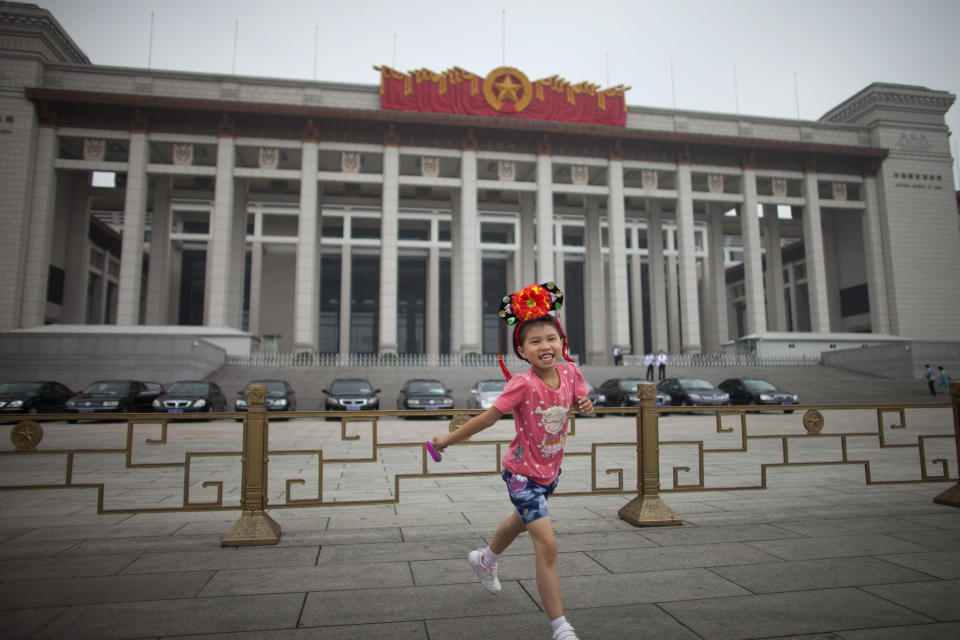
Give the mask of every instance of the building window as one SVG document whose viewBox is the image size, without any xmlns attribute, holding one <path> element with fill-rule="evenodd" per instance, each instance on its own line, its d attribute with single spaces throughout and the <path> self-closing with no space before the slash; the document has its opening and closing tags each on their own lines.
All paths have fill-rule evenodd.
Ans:
<svg viewBox="0 0 960 640">
<path fill-rule="evenodd" d="M 840 290 L 841 317 L 847 317 L 869 313 L 869 300 L 867 283 L 845 288 Z"/>
<path fill-rule="evenodd" d="M 351 237 L 357 239 L 380 239 L 381 233 L 380 220 L 376 218 L 356 217 L 351 219 Z"/>
<path fill-rule="evenodd" d="M 49 264 L 46 298 L 47 302 L 55 304 L 62 305 L 63 301 L 65 274 L 64 270 Z"/>
<path fill-rule="evenodd" d="M 398 238 L 401 240 L 426 241 L 430 241 L 430 221 L 421 219 L 401 219 L 398 222 Z"/>
</svg>

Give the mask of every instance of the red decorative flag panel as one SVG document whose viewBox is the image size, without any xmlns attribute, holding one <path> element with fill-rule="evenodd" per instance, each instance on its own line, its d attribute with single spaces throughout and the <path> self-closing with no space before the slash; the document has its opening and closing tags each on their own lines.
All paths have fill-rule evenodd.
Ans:
<svg viewBox="0 0 960 640">
<path fill-rule="evenodd" d="M 546 120 L 616 126 L 624 126 L 626 119 L 625 92 L 630 88 L 620 85 L 606 89 L 584 82 L 574 85 L 557 76 L 530 82 L 523 73 L 513 67 L 500 67 L 490 72 L 485 78 L 456 67 L 439 74 L 424 69 L 403 73 L 384 66 L 374 68 L 381 72 L 381 105 L 382 109 Z"/>
</svg>

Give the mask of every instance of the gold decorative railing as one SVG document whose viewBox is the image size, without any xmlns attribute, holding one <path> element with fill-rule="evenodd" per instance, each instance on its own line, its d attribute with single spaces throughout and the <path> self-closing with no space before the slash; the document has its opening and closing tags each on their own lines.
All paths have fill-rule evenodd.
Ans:
<svg viewBox="0 0 960 640">
<path fill-rule="evenodd" d="M 360 457 L 325 457 L 324 448 L 268 450 L 270 415 L 264 411 L 264 387 L 250 387 L 248 413 L 196 414 L 89 414 L 83 419 L 98 420 L 121 419 L 126 422 L 124 447 L 38 448 L 43 439 L 43 426 L 35 420 L 17 420 L 10 433 L 14 449 L 0 451 L 1 457 L 25 460 L 63 456 L 62 482 L 5 484 L 0 491 L 96 489 L 98 514 L 218 510 L 242 510 L 241 518 L 223 540 L 223 545 L 276 544 L 281 528 L 264 512 L 269 509 L 393 504 L 400 503 L 402 482 L 415 479 L 496 476 L 502 472 L 501 459 L 510 439 L 470 439 L 455 447 L 487 447 L 495 454 L 488 468 L 453 472 L 429 460 L 424 443 L 381 441 L 380 418 L 455 414 L 448 427 L 453 430 L 478 410 L 422 411 L 329 412 L 295 412 L 284 415 L 290 419 L 339 419 L 339 442 L 349 443 L 362 440 L 353 427 L 370 425 L 370 449 Z M 863 467 L 866 485 L 949 481 L 957 479 L 951 472 L 949 457 L 960 458 L 960 382 L 951 383 L 951 403 L 888 405 L 841 405 L 796 407 L 804 431 L 799 431 L 795 420 L 790 420 L 784 433 L 770 433 L 770 426 L 752 427 L 748 411 L 759 411 L 755 422 L 775 409 L 732 407 L 708 408 L 656 408 L 654 384 L 639 384 L 640 408 L 599 409 L 599 413 L 627 413 L 635 418 L 636 438 L 612 442 L 589 442 L 589 451 L 570 447 L 564 457 L 571 459 L 588 458 L 590 465 L 589 489 L 558 491 L 555 495 L 637 494 L 619 512 L 620 517 L 637 526 L 681 524 L 681 519 L 660 499 L 660 492 L 766 489 L 768 472 L 775 469 L 841 465 Z M 79 458 L 106 455 L 122 456 L 124 470 L 163 469 L 182 471 L 182 497 L 178 506 L 109 508 L 104 505 L 105 483 L 74 481 Z M 144 461 L 134 429 L 146 425 L 160 426 L 160 437 L 143 441 L 147 447 L 167 445 L 169 424 L 199 418 L 243 420 L 241 450 L 184 451 L 182 461 Z M 411 448 L 419 453 L 418 473 L 395 473 L 392 495 L 382 499 L 358 500 L 327 499 L 324 487 L 325 465 L 379 464 L 383 451 Z M 216 490 L 215 500 L 198 501 L 191 498 L 191 470 L 199 460 L 228 457 L 241 459 L 240 504 L 224 504 L 224 480 L 200 482 L 201 489 Z M 311 497 L 294 497 L 294 488 L 308 484 L 304 478 L 286 478 L 282 502 L 268 501 L 268 464 L 285 456 L 314 456 L 317 461 L 317 492 Z M 877 451 L 915 449 L 919 464 L 919 476 L 892 480 L 874 478 L 873 463 L 851 453 L 851 440 L 861 444 L 866 439 L 875 441 Z M 711 482 L 706 473 L 715 458 L 754 455 L 757 447 L 777 450 L 773 461 L 749 462 L 759 465 L 760 481 L 754 484 L 726 484 Z M 672 434 L 680 430 L 661 418 L 680 412 L 707 413 L 715 416 L 715 432 L 710 439 L 661 438 L 660 428 L 665 425 Z M 914 442 L 891 441 L 891 433 L 908 431 L 907 411 L 952 408 L 952 435 L 943 420 L 938 433 L 916 434 Z M 876 416 L 873 427 L 832 433 L 822 412 L 865 410 Z M 625 469 L 633 466 L 629 459 L 603 471 L 617 482 L 600 482 L 600 452 L 632 450 L 636 456 L 636 488 L 624 488 Z M 812 460 L 795 460 L 794 449 L 812 441 L 837 443 L 837 454 Z M 960 483 L 937 496 L 936 502 L 960 507 Z M 951 439 L 954 452 L 931 458 L 928 450 Z M 670 466 L 671 487 L 661 490 L 661 465 Z M 76 415 L 44 415 L 43 420 L 77 419 Z M 579 423 L 574 415 L 569 435 L 574 436 Z M 713 444 L 716 439 L 725 440 L 721 447 Z"/>
</svg>

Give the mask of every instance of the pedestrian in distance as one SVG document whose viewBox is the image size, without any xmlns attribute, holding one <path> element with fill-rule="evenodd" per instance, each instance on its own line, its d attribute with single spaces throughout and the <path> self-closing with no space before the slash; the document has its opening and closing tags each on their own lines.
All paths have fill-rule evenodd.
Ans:
<svg viewBox="0 0 960 640">
<path fill-rule="evenodd" d="M 558 484 L 570 414 L 575 409 L 581 413 L 592 414 L 593 406 L 587 395 L 588 387 L 579 369 L 569 357 L 566 337 L 558 319 L 550 313 L 561 308 L 563 292 L 550 282 L 541 285 L 533 284 L 503 299 L 499 315 L 514 331 L 513 347 L 515 354 L 531 366 L 523 373 L 512 376 L 500 360 L 508 383 L 491 408 L 472 418 L 452 433 L 435 436 L 431 441 L 432 448 L 439 452 L 492 426 L 504 415 L 513 412 L 516 434 L 502 459 L 503 477 L 514 510 L 500 524 L 487 547 L 469 552 L 467 559 L 485 589 L 492 594 L 498 594 L 502 588 L 497 575 L 498 558 L 521 533 L 528 532 L 535 550 L 537 588 L 551 623 L 554 640 L 576 640 L 577 636 L 564 615 L 557 569 L 558 548 L 546 502 Z"/>
<path fill-rule="evenodd" d="M 658 376 L 658 381 L 663 381 L 666 377 L 666 373 L 667 355 L 661 350 L 657 356 Z"/>
<path fill-rule="evenodd" d="M 654 370 L 656 359 L 655 355 L 652 352 L 647 354 L 644 359 L 644 363 L 646 367 L 646 379 L 649 383 L 654 381 Z"/>
<path fill-rule="evenodd" d="M 938 366 L 938 370 L 936 376 L 936 388 L 939 390 L 949 391 L 949 384 L 950 380 L 948 375 L 942 366 Z"/>
<path fill-rule="evenodd" d="M 935 386 L 936 380 L 936 374 L 933 369 L 931 365 L 925 364 L 924 378 L 926 381 L 931 395 L 936 396 L 936 390 Z"/>
<path fill-rule="evenodd" d="M 613 352 L 614 362 L 615 366 L 622 366 L 623 360 L 623 349 L 618 345 L 613 346 Z"/>
</svg>

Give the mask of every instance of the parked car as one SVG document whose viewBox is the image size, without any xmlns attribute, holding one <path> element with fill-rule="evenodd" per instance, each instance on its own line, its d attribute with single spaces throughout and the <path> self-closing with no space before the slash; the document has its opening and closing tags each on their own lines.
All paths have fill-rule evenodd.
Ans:
<svg viewBox="0 0 960 640">
<path fill-rule="evenodd" d="M 738 405 L 772 405 L 791 406 L 799 404 L 799 399 L 797 395 L 780 390 L 777 386 L 766 380 L 754 378 L 733 378 L 722 381 L 717 387 L 730 394 L 731 404 Z M 792 409 L 784 411 L 792 414 Z"/>
<path fill-rule="evenodd" d="M 479 380 L 475 382 L 470 391 L 470 395 L 468 399 L 468 408 L 481 409 L 488 409 L 493 406 L 493 402 L 503 392 L 507 382 L 503 379 L 489 379 L 487 380 Z"/>
<path fill-rule="evenodd" d="M 454 408 L 454 401 L 451 389 L 447 388 L 441 381 L 430 379 L 412 379 L 404 382 L 397 398 L 397 408 L 411 410 L 418 409 L 433 410 Z"/>
<path fill-rule="evenodd" d="M 0 385 L 0 413 L 63 413 L 65 409 L 65 402 L 76 394 L 63 384 L 53 381 L 25 381 L 21 382 L 10 382 Z"/>
<path fill-rule="evenodd" d="M 285 380 L 278 380 L 269 379 L 251 381 L 244 389 L 238 392 L 238 396 L 235 401 L 235 411 L 242 412 L 248 411 L 247 394 L 248 387 L 258 385 L 266 388 L 266 396 L 264 408 L 266 412 L 290 411 L 296 411 L 296 394 L 291 385 Z"/>
<path fill-rule="evenodd" d="M 603 406 L 610 407 L 635 407 L 639 405 L 638 384 L 646 381 L 641 378 L 614 378 L 604 381 L 599 388 L 599 393 L 603 396 L 604 402 Z M 656 407 L 671 406 L 671 400 L 669 395 L 658 390 L 656 394 Z"/>
<path fill-rule="evenodd" d="M 325 410 L 332 411 L 375 410 L 379 409 L 379 397 L 380 389 L 375 389 L 366 379 L 337 379 L 332 382 L 329 389 L 322 390 L 326 397 L 324 403 Z"/>
<path fill-rule="evenodd" d="M 658 390 L 670 395 L 672 406 L 717 406 L 730 404 L 730 394 L 717 388 L 707 380 L 696 378 L 667 378 L 658 385 Z"/>
<path fill-rule="evenodd" d="M 123 413 L 136 413 L 153 412 L 152 402 L 164 391 L 162 385 L 158 382 L 130 380 L 106 380 L 95 382 L 66 402 L 64 412 L 77 414 L 110 412 Z"/>
<path fill-rule="evenodd" d="M 172 383 L 165 392 L 152 402 L 155 410 L 168 413 L 201 412 L 226 412 L 227 399 L 219 386 L 213 382 L 197 380 L 193 381 L 180 381 Z"/>
<path fill-rule="evenodd" d="M 605 405 L 605 396 L 601 393 L 597 387 L 588 382 L 587 383 L 589 389 L 588 396 L 596 409 Z M 590 414 L 577 413 L 578 417 L 603 417 L 603 414 L 594 412 Z"/>
</svg>

